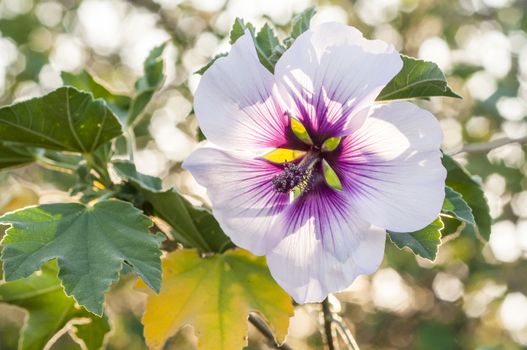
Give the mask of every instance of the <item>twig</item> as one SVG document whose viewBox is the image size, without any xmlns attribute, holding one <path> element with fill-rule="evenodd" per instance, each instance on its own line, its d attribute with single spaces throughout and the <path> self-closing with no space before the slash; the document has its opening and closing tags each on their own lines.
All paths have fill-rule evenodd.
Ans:
<svg viewBox="0 0 527 350">
<path fill-rule="evenodd" d="M 329 350 L 334 350 L 336 342 L 335 335 L 337 335 L 343 340 L 348 349 L 353 350 L 359 350 L 359 347 L 352 334 L 350 330 L 341 317 L 335 313 L 331 311 L 329 302 L 327 298 L 321 303 L 322 307 L 324 324 L 324 328 L 326 337 L 325 341 Z M 334 332 L 335 327 L 333 327 L 333 324 L 337 325 L 336 330 L 336 334 Z"/>
<path fill-rule="evenodd" d="M 53 160 L 39 155 L 35 155 L 36 163 L 46 168 L 56 170 L 67 173 L 71 174 L 75 172 L 78 166 L 79 165 L 74 165 L 63 162 Z"/>
<path fill-rule="evenodd" d="M 481 143 L 469 144 L 465 145 L 460 149 L 456 151 L 451 153 L 450 155 L 456 155 L 461 153 L 476 154 L 486 153 L 492 150 L 509 144 L 516 143 L 523 144 L 527 143 L 527 136 L 513 139 L 509 138 L 503 138 L 499 139 L 486 143 Z"/>
<path fill-rule="evenodd" d="M 128 127 L 124 129 L 124 134 L 126 141 L 126 148 L 128 157 L 130 161 L 130 162 L 134 162 L 134 157 L 136 150 L 136 145 L 135 134 L 133 128 L 129 127 Z"/>
<path fill-rule="evenodd" d="M 359 347 L 352 334 L 350 330 L 347 326 L 342 318 L 336 315 L 333 315 L 333 319 L 335 323 L 337 326 L 337 332 L 346 343 L 350 349 L 355 350 L 359 350 Z"/>
<path fill-rule="evenodd" d="M 327 297 L 321 304 L 322 305 L 323 317 L 324 330 L 325 334 L 325 339 L 328 350 L 335 350 L 335 346 L 333 334 L 333 316 L 330 307 L 329 302 Z"/>
<path fill-rule="evenodd" d="M 277 344 L 277 343 L 274 336 L 272 332 L 266 324 L 260 318 L 253 314 L 249 314 L 249 322 L 259 331 L 264 335 L 272 346 L 277 349 L 288 350 L 293 350 L 290 346 L 285 343 L 281 345 Z"/>
</svg>

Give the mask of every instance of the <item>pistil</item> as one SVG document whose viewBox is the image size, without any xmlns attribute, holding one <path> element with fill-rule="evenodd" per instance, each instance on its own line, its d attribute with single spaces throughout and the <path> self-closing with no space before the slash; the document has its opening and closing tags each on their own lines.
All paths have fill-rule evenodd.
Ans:
<svg viewBox="0 0 527 350">
<path fill-rule="evenodd" d="M 310 188 L 313 171 L 314 166 L 320 161 L 319 152 L 313 152 L 306 155 L 298 165 L 291 162 L 284 163 L 284 168 L 283 172 L 274 176 L 272 180 L 273 186 L 275 191 L 281 193 L 288 193 L 294 190 L 298 189 L 302 192 L 307 192 Z"/>
</svg>

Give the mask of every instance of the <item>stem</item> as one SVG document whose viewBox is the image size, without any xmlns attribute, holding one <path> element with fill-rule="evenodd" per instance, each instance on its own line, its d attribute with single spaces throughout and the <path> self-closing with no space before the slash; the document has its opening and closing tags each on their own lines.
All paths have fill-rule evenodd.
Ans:
<svg viewBox="0 0 527 350">
<path fill-rule="evenodd" d="M 37 163 L 43 166 L 43 167 L 57 169 L 55 168 L 59 168 L 62 170 L 76 171 L 77 167 L 78 166 L 62 162 L 55 161 L 44 157 L 38 156 L 36 158 Z"/>
<path fill-rule="evenodd" d="M 118 193 L 114 191 L 107 191 L 107 192 L 96 199 L 97 202 L 99 202 L 107 200 L 116 194 Z"/>
<path fill-rule="evenodd" d="M 340 336 L 346 343 L 350 349 L 355 350 L 359 350 L 359 347 L 353 336 L 351 332 L 345 323 L 342 319 L 342 318 L 336 315 L 333 315 L 333 319 L 335 323 L 337 326 L 337 331 Z"/>
<path fill-rule="evenodd" d="M 135 140 L 135 135 L 133 129 L 129 127 L 125 129 L 126 147 L 129 160 L 132 162 L 134 161 L 135 147 L 136 149 Z"/>
<path fill-rule="evenodd" d="M 510 144 L 514 143 L 518 143 L 521 145 L 527 143 L 527 136 L 513 139 L 509 138 L 503 138 L 499 139 L 486 143 L 481 143 L 469 144 L 465 145 L 460 149 L 450 154 L 451 156 L 456 155 L 461 153 L 474 154 L 486 153 L 494 149 Z"/>
<path fill-rule="evenodd" d="M 251 324 L 266 337 L 270 344 L 271 345 L 276 349 L 289 350 L 293 350 L 290 346 L 285 343 L 281 345 L 279 345 L 276 341 L 274 336 L 272 332 L 266 324 L 260 318 L 253 314 L 250 314 L 248 319 Z"/>
<path fill-rule="evenodd" d="M 325 336 L 325 340 L 328 350 L 335 350 L 335 346 L 333 334 L 333 329 L 332 325 L 333 321 L 333 316 L 330 307 L 329 302 L 327 297 L 321 304 L 323 313 L 323 320 Z"/>
<path fill-rule="evenodd" d="M 92 154 L 90 153 L 85 153 L 83 154 L 88 166 L 92 169 L 99 175 L 99 179 L 102 184 L 107 188 L 112 188 L 113 186 L 113 182 L 112 182 L 109 174 L 107 169 L 98 165 L 95 160 Z"/>
</svg>

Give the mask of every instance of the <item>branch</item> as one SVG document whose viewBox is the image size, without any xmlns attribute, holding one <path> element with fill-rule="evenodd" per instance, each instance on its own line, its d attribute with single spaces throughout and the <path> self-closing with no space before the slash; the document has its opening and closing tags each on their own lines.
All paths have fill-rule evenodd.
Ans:
<svg viewBox="0 0 527 350">
<path fill-rule="evenodd" d="M 514 143 L 518 143 L 521 145 L 527 143 L 527 136 L 513 139 L 509 138 L 503 138 L 499 139 L 486 143 L 481 143 L 469 144 L 465 145 L 459 150 L 451 153 L 450 155 L 456 155 L 462 153 L 473 154 L 477 154 L 486 153 L 494 149 L 510 144 Z"/>
<path fill-rule="evenodd" d="M 269 327 L 258 317 L 253 314 L 249 314 L 249 320 L 252 325 L 265 336 L 269 342 L 273 347 L 277 349 L 288 350 L 293 350 L 290 346 L 285 343 L 281 345 L 277 344 L 277 343 L 273 334 Z"/>
<path fill-rule="evenodd" d="M 337 326 L 337 332 L 346 343 L 348 345 L 349 349 L 355 350 L 359 350 L 359 347 L 352 334 L 350 330 L 342 318 L 336 315 L 333 315 L 333 317 L 334 321 Z"/>
<path fill-rule="evenodd" d="M 327 297 L 321 304 L 322 306 L 323 316 L 323 320 L 325 336 L 325 341 L 328 348 L 328 350 L 335 350 L 335 345 L 333 335 L 333 328 L 332 324 L 333 322 L 333 318 L 332 311 L 331 313 L 329 302 Z"/>
<path fill-rule="evenodd" d="M 350 330 L 344 321 L 340 316 L 336 314 L 331 311 L 329 302 L 327 297 L 322 303 L 323 318 L 324 322 L 324 326 L 326 338 L 326 343 L 329 350 L 335 350 L 335 344 L 336 344 L 333 324 L 337 325 L 336 329 L 337 333 L 344 342 L 349 350 L 359 350 L 359 347 L 354 338 Z"/>
</svg>

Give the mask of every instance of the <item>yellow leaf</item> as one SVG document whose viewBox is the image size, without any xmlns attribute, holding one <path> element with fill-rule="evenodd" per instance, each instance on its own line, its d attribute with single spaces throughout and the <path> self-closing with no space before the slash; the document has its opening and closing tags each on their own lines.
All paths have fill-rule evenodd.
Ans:
<svg viewBox="0 0 527 350">
<path fill-rule="evenodd" d="M 192 325 L 199 340 L 199 349 L 230 350 L 242 349 L 247 344 L 248 320 L 249 312 L 257 312 L 266 319 L 280 342 L 284 341 L 287 334 L 289 319 L 293 314 L 292 300 L 272 279 L 263 257 L 257 257 L 244 250 L 238 249 L 228 251 L 221 255 L 215 255 L 209 258 L 200 258 L 196 250 L 178 250 L 167 255 L 163 262 L 163 278 L 161 292 L 157 295 L 150 291 L 143 282 L 138 281 L 138 287 L 149 294 L 145 313 L 143 317 L 144 333 L 148 345 L 152 350 L 161 349 L 169 337 L 175 335 L 180 328 L 186 325 Z"/>
<path fill-rule="evenodd" d="M 285 149 L 286 148 L 277 148 L 261 157 L 274 163 L 282 163 L 289 162 L 293 161 L 307 153 L 305 151 Z"/>
</svg>

